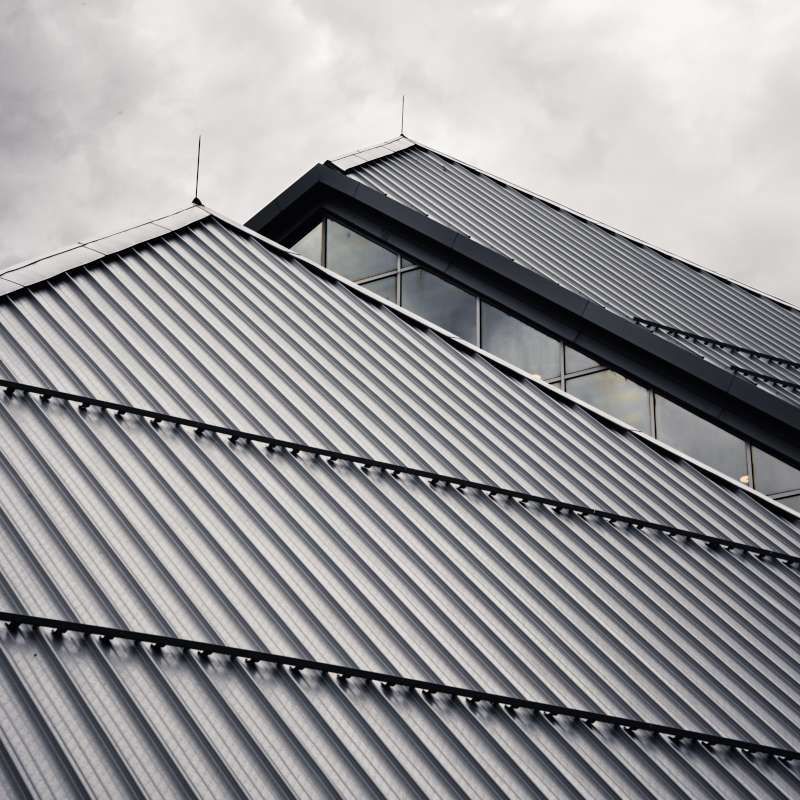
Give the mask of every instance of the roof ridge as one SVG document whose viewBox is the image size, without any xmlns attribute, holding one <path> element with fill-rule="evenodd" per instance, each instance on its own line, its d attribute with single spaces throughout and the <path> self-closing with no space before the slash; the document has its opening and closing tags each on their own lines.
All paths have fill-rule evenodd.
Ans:
<svg viewBox="0 0 800 800">
<path fill-rule="evenodd" d="M 88 239 L 33 259 L 28 259 L 0 270 L 0 279 L 12 285 L 4 287 L 0 281 L 0 296 L 11 293 L 68 271 L 118 253 L 132 247 L 181 229 L 210 215 L 203 205 L 193 204 L 169 214 L 93 239 Z"/>
<path fill-rule="evenodd" d="M 720 281 L 736 287 L 748 293 L 765 299 L 800 315 L 800 306 L 716 271 L 635 236 L 543 195 L 521 186 L 449 154 L 403 136 L 407 140 L 408 145 L 391 153 L 386 153 L 379 157 L 390 156 L 414 146 L 427 151 L 524 195 L 529 198 L 539 201 L 591 224 L 613 235 L 622 237 L 635 244 L 646 248 L 663 257 L 681 264 L 695 271 L 707 274 Z M 344 169 L 346 173 L 378 158 L 350 162 Z M 361 153 L 373 148 L 366 148 L 349 155 L 355 159 Z"/>
<path fill-rule="evenodd" d="M 345 172 L 356 167 L 379 160 L 418 145 L 414 141 L 402 134 L 394 138 L 378 144 L 363 148 L 329 160 L 326 162 Z"/>
</svg>

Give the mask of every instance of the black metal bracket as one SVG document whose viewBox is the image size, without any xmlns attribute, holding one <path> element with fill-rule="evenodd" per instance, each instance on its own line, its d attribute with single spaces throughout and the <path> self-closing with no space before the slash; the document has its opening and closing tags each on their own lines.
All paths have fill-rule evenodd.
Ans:
<svg viewBox="0 0 800 800">
<path fill-rule="evenodd" d="M 213 654 L 242 660 L 252 667 L 261 662 L 288 667 L 296 673 L 306 669 L 338 677 L 340 680 L 357 679 L 381 685 L 388 689 L 399 686 L 422 692 L 429 697 L 437 694 L 463 699 L 470 703 L 483 702 L 505 708 L 511 713 L 523 708 L 550 718 L 561 716 L 591 724 L 601 723 L 619 727 L 631 734 L 641 731 L 670 737 L 676 744 L 682 740 L 696 742 L 710 748 L 716 745 L 736 749 L 746 754 L 759 753 L 788 761 L 800 759 L 800 751 L 656 723 L 511 696 L 493 693 L 375 671 L 219 644 L 71 621 L 62 620 L 4 611 L 0 611 L 0 621 L 4 621 L 13 635 L 23 625 L 51 630 L 54 637 L 61 639 L 67 631 L 98 637 L 107 646 L 115 639 L 127 640 L 142 644 L 150 644 L 155 651 L 168 647 L 195 653 L 204 660 Z"/>
<path fill-rule="evenodd" d="M 455 476 L 447 476 L 431 471 L 280 439 L 261 434 L 176 416 L 162 412 L 138 408 L 122 403 L 83 396 L 49 388 L 39 387 L 0 378 L 0 385 L 9 397 L 16 393 L 39 396 L 43 403 L 55 398 L 78 405 L 81 412 L 93 408 L 114 412 L 118 420 L 128 414 L 149 420 L 155 428 L 164 423 L 194 430 L 198 436 L 208 433 L 230 438 L 232 445 L 241 440 L 244 444 L 264 443 L 270 451 L 282 449 L 296 456 L 301 452 L 325 458 L 330 462 L 342 461 L 359 465 L 365 471 L 372 469 L 396 476 L 407 475 L 427 480 L 434 486 L 441 485 L 453 487 L 461 490 L 469 488 L 492 497 L 505 497 L 517 500 L 523 504 L 528 502 L 551 508 L 557 512 L 570 512 L 580 516 L 590 516 L 613 523 L 620 523 L 640 531 L 647 530 L 703 542 L 711 548 L 718 548 L 752 554 L 762 559 L 769 558 L 796 567 L 800 566 L 800 554 L 793 554 L 714 536 L 657 522 L 649 521 L 607 510 L 598 509 L 580 504 L 532 494 L 519 489 L 507 488 Z"/>
</svg>

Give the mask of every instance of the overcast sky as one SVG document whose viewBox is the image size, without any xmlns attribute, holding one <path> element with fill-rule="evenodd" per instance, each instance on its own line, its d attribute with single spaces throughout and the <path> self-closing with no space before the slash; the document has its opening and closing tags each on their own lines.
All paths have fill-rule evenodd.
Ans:
<svg viewBox="0 0 800 800">
<path fill-rule="evenodd" d="M 317 162 L 398 134 L 401 96 L 406 93 L 406 133 L 416 139 L 708 267 L 800 305 L 800 5 L 796 2 L 678 2 L 507 2 L 309 2 L 129 0 L 3 0 L 0 17 L 0 266 L 159 216 L 188 204 L 193 195 L 196 136 L 204 134 L 200 195 L 206 204 L 242 222 Z"/>
</svg>

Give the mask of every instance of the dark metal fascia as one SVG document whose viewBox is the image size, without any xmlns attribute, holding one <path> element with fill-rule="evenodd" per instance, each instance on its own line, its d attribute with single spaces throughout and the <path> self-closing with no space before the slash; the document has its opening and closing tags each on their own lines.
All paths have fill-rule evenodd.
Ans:
<svg viewBox="0 0 800 800">
<path fill-rule="evenodd" d="M 274 228 L 285 228 L 289 217 L 293 214 L 292 203 L 301 200 L 312 206 L 315 192 L 344 196 L 427 239 L 472 261 L 584 321 L 602 333 L 623 340 L 630 347 L 644 353 L 647 357 L 659 359 L 680 372 L 689 375 L 712 391 L 758 412 L 788 428 L 785 436 L 770 442 L 752 433 L 744 434 L 772 453 L 800 468 L 800 450 L 792 445 L 792 433 L 800 433 L 800 409 L 779 396 L 761 391 L 750 380 L 706 360 L 678 344 L 656 336 L 641 323 L 619 315 L 544 276 L 522 267 L 516 262 L 431 219 L 421 212 L 390 198 L 386 195 L 351 178 L 334 166 L 319 164 L 310 170 L 281 195 L 249 220 L 246 226 L 270 238 L 281 239 L 281 233 Z M 717 402 L 697 409 L 702 415 L 738 435 L 743 435 L 737 421 L 745 412 L 730 412 Z M 678 400 L 682 395 L 667 391 Z M 399 246 L 391 236 L 390 245 Z"/>
<path fill-rule="evenodd" d="M 778 365 L 793 369 L 800 369 L 800 363 L 787 357 L 762 352 L 736 344 L 715 339 L 706 335 L 693 332 L 678 328 L 658 322 L 639 317 L 633 317 L 636 322 L 648 328 L 660 330 L 679 338 L 685 338 L 720 349 L 728 350 L 764 360 Z"/>
<path fill-rule="evenodd" d="M 484 702 L 503 707 L 511 714 L 522 708 L 550 718 L 565 716 L 590 725 L 598 723 L 619 727 L 634 737 L 637 732 L 646 732 L 670 737 L 677 743 L 683 740 L 699 743 L 708 748 L 719 746 L 738 750 L 747 755 L 757 753 L 787 761 L 800 759 L 800 751 L 657 723 L 512 696 L 504 695 L 403 676 L 251 649 L 73 621 L 56 619 L 0 610 L 0 621 L 4 621 L 14 636 L 22 626 L 49 629 L 57 640 L 68 632 L 98 637 L 108 647 L 114 639 L 132 641 L 138 644 L 149 644 L 156 652 L 168 647 L 195 653 L 203 660 L 214 654 L 245 661 L 252 669 L 261 662 L 288 667 L 296 673 L 305 669 L 336 676 L 340 680 L 361 679 L 369 683 L 382 684 L 386 691 L 398 686 L 418 691 L 429 697 L 437 694 L 465 700 L 470 703 Z"/>
<path fill-rule="evenodd" d="M 774 376 L 740 367 L 740 366 L 731 364 L 730 369 L 737 373 L 751 377 L 758 382 L 768 383 L 800 393 L 800 383 L 785 380 Z"/>
<path fill-rule="evenodd" d="M 134 407 L 127 404 L 84 396 L 44 387 L 39 387 L 0 378 L 0 386 L 10 398 L 17 392 L 39 396 L 44 404 L 54 398 L 77 404 L 82 412 L 94 408 L 114 412 L 119 420 L 127 414 L 146 419 L 156 428 L 163 423 L 191 429 L 199 436 L 208 433 L 228 437 L 233 445 L 240 440 L 243 444 L 264 443 L 270 451 L 278 449 L 287 451 L 296 457 L 300 452 L 323 458 L 331 464 L 340 461 L 356 464 L 366 471 L 373 469 L 395 476 L 408 475 L 429 481 L 432 486 L 443 485 L 461 490 L 471 489 L 492 497 L 507 497 L 525 504 L 529 502 L 553 509 L 557 513 L 566 512 L 585 517 L 593 517 L 613 523 L 621 523 L 638 530 L 647 530 L 704 542 L 710 548 L 749 553 L 761 559 L 769 558 L 794 567 L 800 567 L 800 554 L 791 554 L 681 528 L 663 523 L 649 521 L 608 510 L 594 508 L 580 504 L 532 494 L 523 490 L 498 486 L 457 476 L 448 476 L 427 470 L 328 449 L 196 420 L 184 418 L 158 411 Z M 797 518 L 792 512 L 787 511 L 784 516 L 793 521 Z M 780 509 L 776 507 L 773 512 L 779 513 Z"/>
</svg>

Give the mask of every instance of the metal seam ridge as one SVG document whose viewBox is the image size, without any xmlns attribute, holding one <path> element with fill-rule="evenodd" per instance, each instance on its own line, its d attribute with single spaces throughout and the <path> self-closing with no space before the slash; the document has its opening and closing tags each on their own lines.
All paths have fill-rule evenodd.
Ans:
<svg viewBox="0 0 800 800">
<path fill-rule="evenodd" d="M 741 367 L 737 365 L 731 364 L 730 368 L 733 372 L 754 378 L 758 382 L 764 382 L 773 384 L 780 387 L 789 389 L 793 391 L 800 391 L 800 383 L 793 382 Z"/>
<path fill-rule="evenodd" d="M 704 542 L 709 548 L 750 553 L 761 559 L 770 558 L 793 567 L 800 567 L 800 554 L 791 554 L 681 528 L 658 522 L 649 521 L 611 511 L 532 494 L 519 489 L 501 487 L 457 476 L 449 476 L 418 468 L 374 459 L 370 457 L 345 453 L 302 443 L 283 440 L 263 434 L 244 431 L 211 423 L 180 417 L 163 412 L 133 407 L 127 404 L 74 394 L 50 388 L 40 387 L 0 378 L 0 385 L 9 397 L 17 393 L 38 395 L 44 404 L 53 398 L 78 404 L 80 410 L 85 411 L 92 407 L 115 412 L 115 416 L 120 419 L 128 414 L 147 419 L 156 428 L 162 423 L 193 429 L 196 435 L 201 436 L 206 432 L 229 437 L 232 444 L 240 440 L 247 444 L 257 442 L 266 444 L 269 450 L 283 449 L 295 456 L 302 452 L 327 459 L 331 464 L 339 460 L 359 465 L 365 471 L 374 468 L 397 477 L 404 474 L 427 480 L 434 486 L 440 484 L 462 490 L 468 488 L 483 492 L 490 497 L 501 496 L 517 499 L 523 504 L 530 502 L 552 508 L 557 512 L 571 512 L 581 516 L 591 516 L 613 523 L 623 523 L 637 530 L 652 530 L 673 537 L 677 536 Z"/>
<path fill-rule="evenodd" d="M 601 723 L 619 727 L 634 736 L 638 730 L 668 736 L 677 742 L 684 740 L 698 742 L 710 748 L 716 745 L 737 749 L 746 754 L 759 753 L 788 761 L 800 759 L 800 751 L 652 722 L 543 702 L 515 696 L 504 695 L 387 673 L 233 646 L 72 621 L 56 619 L 0 610 L 0 621 L 4 621 L 13 635 L 23 626 L 51 629 L 54 637 L 61 638 L 66 631 L 97 636 L 107 645 L 114 639 L 128 640 L 139 644 L 148 642 L 155 651 L 168 647 L 195 652 L 203 659 L 215 654 L 243 660 L 252 668 L 261 661 L 287 667 L 297 672 L 307 669 L 336 676 L 343 681 L 353 678 L 383 684 L 386 689 L 401 686 L 420 691 L 429 696 L 440 694 L 464 699 L 471 703 L 487 702 L 497 706 L 505 706 L 510 713 L 522 708 L 550 717 L 565 716 L 588 724 Z"/>
</svg>

